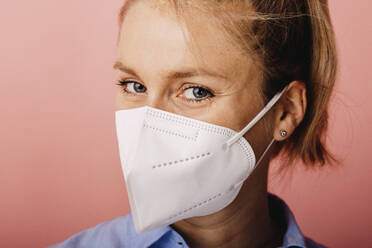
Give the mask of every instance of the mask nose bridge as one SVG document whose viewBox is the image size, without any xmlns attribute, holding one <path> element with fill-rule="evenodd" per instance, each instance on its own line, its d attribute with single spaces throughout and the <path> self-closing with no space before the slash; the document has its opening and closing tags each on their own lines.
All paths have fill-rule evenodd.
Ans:
<svg viewBox="0 0 372 248">
<path fill-rule="evenodd" d="M 237 133 L 226 142 L 224 146 L 230 147 L 233 144 L 237 141 L 249 130 L 265 115 L 280 98 L 285 91 L 287 90 L 288 86 L 288 84 L 282 91 L 277 93 L 253 119 L 239 132 Z"/>
</svg>

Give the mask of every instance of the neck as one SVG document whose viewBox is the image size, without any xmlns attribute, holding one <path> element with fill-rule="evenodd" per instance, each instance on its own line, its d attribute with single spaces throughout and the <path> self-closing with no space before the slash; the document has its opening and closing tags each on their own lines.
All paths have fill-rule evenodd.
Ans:
<svg viewBox="0 0 372 248">
<path fill-rule="evenodd" d="M 232 203 L 220 211 L 210 215 L 195 217 L 179 221 L 171 225 L 185 240 L 188 245 L 193 248 L 201 247 L 205 248 L 214 247 L 228 248 L 229 247 L 272 247 L 281 245 L 282 233 L 277 223 L 270 217 L 269 206 L 267 191 L 267 175 L 268 161 L 263 160 L 261 164 L 244 183 L 239 193 Z"/>
</svg>

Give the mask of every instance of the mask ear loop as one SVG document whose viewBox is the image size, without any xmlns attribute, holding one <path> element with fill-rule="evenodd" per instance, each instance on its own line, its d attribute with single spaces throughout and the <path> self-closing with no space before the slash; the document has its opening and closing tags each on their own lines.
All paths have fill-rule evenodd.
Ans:
<svg viewBox="0 0 372 248">
<path fill-rule="evenodd" d="M 253 170 L 257 167 L 258 167 L 258 166 L 262 160 L 269 149 L 272 145 L 274 142 L 275 140 L 274 137 L 266 148 L 264 152 L 262 154 L 259 159 L 255 164 Z M 235 188 L 242 184 L 246 179 L 245 177 L 244 179 L 235 184 L 234 184 L 233 188 Z"/>
<path fill-rule="evenodd" d="M 259 159 L 256 163 L 254 167 L 255 168 L 259 165 L 262 160 L 269 149 L 272 145 L 274 142 L 275 140 L 274 137 L 266 148 L 264 152 L 262 154 Z"/>
<path fill-rule="evenodd" d="M 265 150 L 262 154 L 260 158 L 257 162 L 258 163 L 255 163 L 253 170 L 257 167 L 258 167 L 259 164 L 262 160 L 269 149 L 274 142 L 276 140 L 273 138 Z M 245 177 L 244 179 L 233 185 L 235 186 L 232 187 L 233 189 L 239 187 L 246 179 Z"/>
<path fill-rule="evenodd" d="M 247 124 L 241 131 L 237 133 L 232 137 L 225 143 L 225 146 L 229 147 L 237 141 L 251 128 L 265 115 L 280 98 L 284 92 L 285 92 L 288 87 L 288 85 L 280 92 L 279 92 L 276 94 L 274 96 L 265 106 L 252 120 L 252 121 Z M 272 140 L 271 144 L 273 142 Z"/>
</svg>

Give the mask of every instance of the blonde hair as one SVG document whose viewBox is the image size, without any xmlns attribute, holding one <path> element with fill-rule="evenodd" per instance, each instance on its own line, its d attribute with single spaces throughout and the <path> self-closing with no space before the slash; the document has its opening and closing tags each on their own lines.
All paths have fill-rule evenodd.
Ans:
<svg viewBox="0 0 372 248">
<path fill-rule="evenodd" d="M 308 166 L 331 164 L 337 161 L 325 146 L 325 136 L 328 124 L 328 105 L 335 82 L 338 63 L 333 29 L 326 0 L 210 0 L 206 1 L 200 0 L 151 0 L 158 6 L 165 6 L 176 14 L 186 25 L 188 22 L 187 13 L 194 13 L 199 10 L 208 15 L 213 25 L 218 25 L 237 46 L 246 54 L 254 57 L 262 75 L 262 88 L 263 96 L 267 100 L 295 79 L 306 83 L 307 109 L 303 120 L 290 137 L 284 141 L 279 143 L 274 151 L 273 158 L 282 152 L 286 161 L 286 166 L 293 164 L 296 159 L 300 159 Z M 119 19 L 119 29 L 124 19 L 125 14 L 131 4 L 139 0 L 128 0 L 120 10 Z"/>
</svg>

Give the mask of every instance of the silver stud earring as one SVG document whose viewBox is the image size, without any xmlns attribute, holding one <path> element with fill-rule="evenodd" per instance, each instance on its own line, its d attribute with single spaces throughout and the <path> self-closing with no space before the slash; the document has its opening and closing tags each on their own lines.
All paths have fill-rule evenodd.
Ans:
<svg viewBox="0 0 372 248">
<path fill-rule="evenodd" d="M 280 130 L 280 135 L 281 137 L 285 137 L 287 135 L 287 131 L 283 130 Z"/>
</svg>

